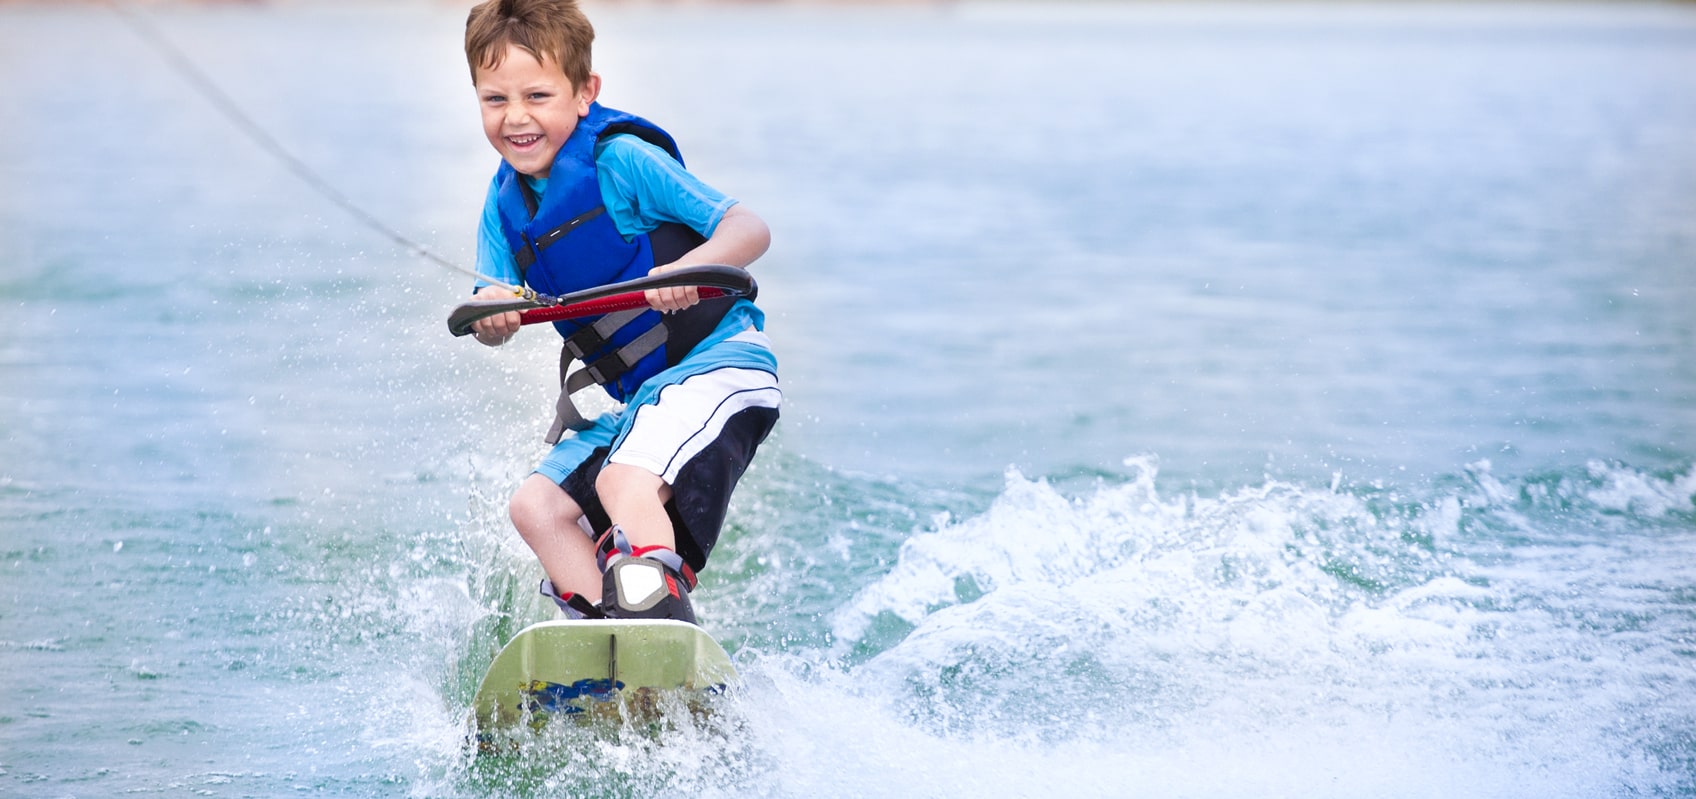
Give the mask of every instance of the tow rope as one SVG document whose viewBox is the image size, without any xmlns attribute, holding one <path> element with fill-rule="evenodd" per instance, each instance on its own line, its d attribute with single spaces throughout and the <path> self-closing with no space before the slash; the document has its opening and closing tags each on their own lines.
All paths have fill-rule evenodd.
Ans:
<svg viewBox="0 0 1696 799">
<path fill-rule="evenodd" d="M 352 201 L 305 163 L 289 151 L 254 120 L 187 55 L 141 15 L 119 0 L 102 0 L 103 4 L 113 11 L 204 99 L 247 137 L 317 193 L 350 215 L 363 226 L 385 237 L 409 253 L 494 286 L 507 290 L 538 307 L 558 304 L 555 298 L 492 278 L 442 257 L 384 222 Z"/>
<path fill-rule="evenodd" d="M 521 311 L 522 324 L 556 321 L 647 307 L 643 292 L 650 289 L 699 286 L 701 299 L 724 297 L 752 297 L 758 289 L 748 272 L 726 264 L 688 267 L 556 297 L 501 281 L 449 260 L 402 233 L 358 205 L 281 144 L 265 128 L 254 120 L 189 57 L 146 19 L 119 0 L 101 0 L 162 57 L 174 71 L 242 133 L 322 197 L 347 213 L 363 226 L 383 236 L 407 252 L 490 285 L 512 292 L 514 299 L 474 301 L 460 305 L 449 315 L 449 330 L 456 336 L 467 335 L 476 320 L 511 311 Z"/>
</svg>

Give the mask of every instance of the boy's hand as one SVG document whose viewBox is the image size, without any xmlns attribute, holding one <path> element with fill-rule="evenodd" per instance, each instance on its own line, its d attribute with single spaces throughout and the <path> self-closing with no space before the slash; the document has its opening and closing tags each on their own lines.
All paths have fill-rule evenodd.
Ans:
<svg viewBox="0 0 1696 799">
<path fill-rule="evenodd" d="M 484 318 L 472 323 L 472 332 L 478 341 L 488 346 L 498 346 L 511 339 L 521 327 L 521 316 L 519 312 L 513 311 Z M 513 292 L 494 286 L 485 286 L 474 294 L 473 299 L 480 300 L 505 299 L 517 297 Z"/>
<path fill-rule="evenodd" d="M 674 262 L 651 269 L 649 275 L 658 274 L 687 266 L 703 264 L 721 264 L 745 268 L 766 251 L 770 242 L 770 233 L 763 220 L 740 204 L 735 204 L 726 211 L 709 239 Z M 692 286 L 650 290 L 644 293 L 650 307 L 668 313 L 685 309 L 699 302 L 698 288 Z"/>
<path fill-rule="evenodd" d="M 650 307 L 663 313 L 670 313 L 682 310 L 700 302 L 698 287 L 691 286 L 652 289 L 645 291 L 644 296 Z M 681 267 L 678 263 L 655 267 L 649 271 L 648 275 L 657 275 Z"/>
</svg>

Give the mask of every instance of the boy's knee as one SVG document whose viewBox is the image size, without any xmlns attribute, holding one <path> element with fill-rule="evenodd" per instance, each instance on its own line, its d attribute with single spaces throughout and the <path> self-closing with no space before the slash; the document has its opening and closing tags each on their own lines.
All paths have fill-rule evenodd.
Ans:
<svg viewBox="0 0 1696 799">
<path fill-rule="evenodd" d="M 608 463 L 596 477 L 596 492 L 605 501 L 617 503 L 620 499 L 651 496 L 660 496 L 665 485 L 661 478 L 642 468 L 620 463 Z"/>
<path fill-rule="evenodd" d="M 521 532 L 562 522 L 573 521 L 581 512 L 565 491 L 548 479 L 539 475 L 533 475 L 520 485 L 509 501 L 508 510 L 510 519 Z"/>
<path fill-rule="evenodd" d="M 533 484 L 527 480 L 521 484 L 518 490 L 514 492 L 509 500 L 508 509 L 509 516 L 514 523 L 522 529 L 527 521 L 535 516 L 540 500 L 533 488 Z"/>
</svg>

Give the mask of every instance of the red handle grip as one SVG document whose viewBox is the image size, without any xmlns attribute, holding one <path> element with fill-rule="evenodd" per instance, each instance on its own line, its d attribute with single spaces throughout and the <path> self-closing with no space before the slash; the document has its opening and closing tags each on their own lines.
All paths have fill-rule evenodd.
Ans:
<svg viewBox="0 0 1696 799">
<path fill-rule="evenodd" d="M 531 309 L 521 313 L 521 324 L 526 325 L 600 315 L 614 312 L 648 307 L 644 292 L 631 292 L 571 304 Z M 715 287 L 703 286 L 698 289 L 699 297 L 704 300 L 730 296 L 730 292 Z"/>
</svg>

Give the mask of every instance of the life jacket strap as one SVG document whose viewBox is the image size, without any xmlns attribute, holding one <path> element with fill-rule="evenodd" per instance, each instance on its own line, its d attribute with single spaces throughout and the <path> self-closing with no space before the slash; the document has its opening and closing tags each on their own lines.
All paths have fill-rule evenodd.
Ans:
<svg viewBox="0 0 1696 799">
<path fill-rule="evenodd" d="M 571 396 L 592 385 L 604 385 L 619 379 L 639 362 L 665 344 L 669 336 L 667 326 L 661 323 L 654 325 L 636 338 L 610 353 L 584 365 L 583 369 L 569 375 L 562 383 L 561 393 L 556 401 L 556 415 L 546 437 L 546 444 L 558 444 L 566 429 L 583 430 L 593 425 L 575 405 Z M 585 341 L 576 341 L 581 335 L 588 341 L 600 340 L 602 346 L 620 328 L 632 321 L 643 312 L 639 310 L 606 315 L 565 342 L 565 352 L 578 359 L 594 349 L 584 347 Z M 610 319 L 618 323 L 606 325 L 610 330 L 596 329 Z"/>
<path fill-rule="evenodd" d="M 657 350 L 667 342 L 668 331 L 664 323 L 653 326 L 632 341 L 609 354 L 585 365 L 583 372 L 588 374 L 595 384 L 603 385 L 619 379 L 641 360 Z"/>
<path fill-rule="evenodd" d="M 597 206 L 540 235 L 533 241 L 526 241 L 528 246 L 515 249 L 513 253 L 516 266 L 522 279 L 539 257 L 541 252 L 560 240 L 577 227 L 605 213 L 605 206 Z M 525 193 L 526 203 L 532 217 L 536 213 L 535 198 L 529 187 L 520 180 Z"/>
<path fill-rule="evenodd" d="M 647 310 L 638 308 L 625 311 L 610 313 L 599 317 L 594 323 L 579 330 L 565 340 L 564 349 L 575 359 L 585 359 L 588 354 L 598 351 L 605 347 L 616 332 Z"/>
</svg>

